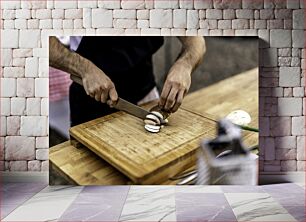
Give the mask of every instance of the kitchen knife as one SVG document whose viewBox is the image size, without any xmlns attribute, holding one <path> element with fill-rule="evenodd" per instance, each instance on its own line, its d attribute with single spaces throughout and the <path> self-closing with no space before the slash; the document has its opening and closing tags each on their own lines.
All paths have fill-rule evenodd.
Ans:
<svg viewBox="0 0 306 222">
<path fill-rule="evenodd" d="M 115 104 L 112 106 L 117 109 L 125 112 L 130 114 L 143 120 L 147 118 L 145 117 L 151 112 L 149 112 L 146 110 L 125 100 L 119 97 Z"/>
<path fill-rule="evenodd" d="M 130 114 L 143 120 L 146 118 L 146 117 L 150 112 L 142 108 L 127 101 L 119 97 L 115 104 L 112 104 L 112 107 Z M 71 75 L 71 79 L 75 82 L 81 85 L 83 85 L 81 77 L 75 75 Z"/>
</svg>

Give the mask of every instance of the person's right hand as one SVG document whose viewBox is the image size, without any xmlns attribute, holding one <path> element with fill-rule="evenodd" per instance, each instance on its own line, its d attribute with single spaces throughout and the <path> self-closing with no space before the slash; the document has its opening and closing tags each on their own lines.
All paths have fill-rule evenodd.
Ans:
<svg viewBox="0 0 306 222">
<path fill-rule="evenodd" d="M 106 103 L 111 106 L 118 100 L 118 95 L 117 93 L 114 85 L 110 78 L 100 69 L 92 63 L 91 63 L 87 65 L 86 73 L 82 73 L 82 79 L 84 88 L 87 94 L 93 98 L 97 101 L 101 101 L 102 103 Z"/>
</svg>

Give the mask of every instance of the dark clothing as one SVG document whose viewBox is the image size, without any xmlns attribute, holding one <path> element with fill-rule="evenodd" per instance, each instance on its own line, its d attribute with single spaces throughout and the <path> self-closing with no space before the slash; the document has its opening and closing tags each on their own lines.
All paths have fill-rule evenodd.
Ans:
<svg viewBox="0 0 306 222">
<path fill-rule="evenodd" d="M 113 81 L 119 96 L 133 103 L 136 103 L 147 95 L 155 86 L 155 81 L 153 73 L 152 56 L 163 44 L 163 37 L 102 37 L 93 36 L 89 37 L 83 37 L 79 46 L 76 52 L 93 62 L 98 67 Z M 72 126 L 109 114 L 116 111 L 86 95 L 84 88 L 75 83 L 73 83 L 70 88 L 70 99 L 71 121 Z"/>
</svg>

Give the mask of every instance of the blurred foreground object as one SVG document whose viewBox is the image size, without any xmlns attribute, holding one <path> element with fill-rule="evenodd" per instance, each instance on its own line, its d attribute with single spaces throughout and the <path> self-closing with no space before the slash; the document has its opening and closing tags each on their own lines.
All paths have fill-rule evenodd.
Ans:
<svg viewBox="0 0 306 222">
<path fill-rule="evenodd" d="M 257 185 L 258 181 L 258 156 L 246 149 L 242 143 L 241 136 L 241 131 L 239 127 L 234 125 L 232 122 L 226 119 L 223 119 L 218 122 L 218 134 L 217 138 L 210 140 L 204 140 L 201 144 L 198 155 L 198 161 L 197 165 L 198 169 L 198 175 L 197 184 L 214 185 Z"/>
</svg>

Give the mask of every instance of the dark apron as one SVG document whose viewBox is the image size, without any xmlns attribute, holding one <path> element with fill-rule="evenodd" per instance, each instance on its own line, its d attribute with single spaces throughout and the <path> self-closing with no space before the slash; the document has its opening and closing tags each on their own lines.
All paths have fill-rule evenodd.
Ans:
<svg viewBox="0 0 306 222">
<path fill-rule="evenodd" d="M 93 62 L 98 67 L 113 81 L 119 96 L 133 103 L 136 103 L 147 95 L 155 86 L 155 81 L 153 73 L 152 56 L 163 44 L 163 37 L 126 37 L 105 37 L 89 36 L 83 38 L 76 52 Z M 98 102 L 93 98 L 89 97 L 86 93 L 83 87 L 73 82 L 70 88 L 70 106 L 71 126 L 75 125 L 115 112 L 116 110 L 110 108 L 105 104 Z"/>
</svg>

